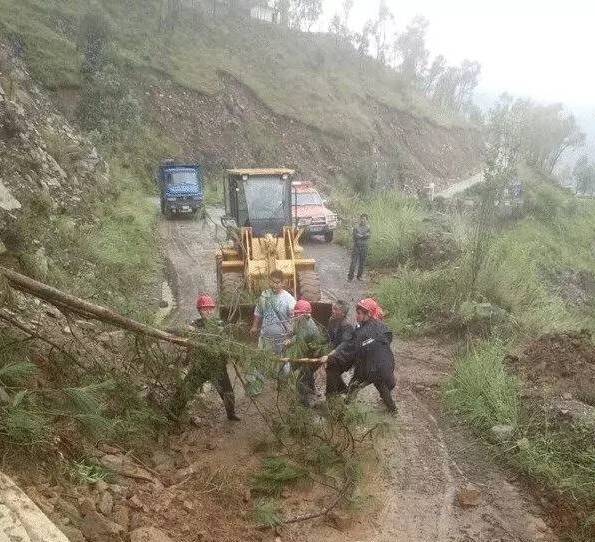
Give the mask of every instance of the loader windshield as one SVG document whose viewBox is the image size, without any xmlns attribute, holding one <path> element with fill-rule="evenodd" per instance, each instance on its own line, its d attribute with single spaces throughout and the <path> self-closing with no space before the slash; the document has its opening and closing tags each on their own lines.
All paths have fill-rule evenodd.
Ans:
<svg viewBox="0 0 595 542">
<path fill-rule="evenodd" d="M 265 176 L 251 178 L 243 183 L 244 193 L 248 222 L 256 236 L 261 236 L 267 233 L 275 235 L 281 234 L 284 226 L 290 224 L 290 216 L 289 199 L 290 195 L 288 182 L 278 177 Z"/>
</svg>

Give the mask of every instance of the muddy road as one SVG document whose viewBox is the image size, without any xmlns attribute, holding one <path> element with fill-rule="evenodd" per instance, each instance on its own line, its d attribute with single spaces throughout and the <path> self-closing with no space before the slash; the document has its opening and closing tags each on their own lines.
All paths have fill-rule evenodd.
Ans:
<svg viewBox="0 0 595 542">
<path fill-rule="evenodd" d="M 432 338 L 409 341 L 395 340 L 398 382 L 397 393 L 399 416 L 390 419 L 396 429 L 379 441 L 377 451 L 381 467 L 366 481 L 365 489 L 372 497 L 373 506 L 355 517 L 353 524 L 340 531 L 321 519 L 282 528 L 279 540 L 302 542 L 388 542 L 473 541 L 526 542 L 558 540 L 542 519 L 541 507 L 515 480 L 513 475 L 495 465 L 478 444 L 443 412 L 439 388 L 450 372 L 455 345 Z M 194 303 L 198 292 L 216 293 L 214 253 L 224 233 L 217 225 L 219 212 L 209 208 L 210 219 L 205 222 L 188 220 L 162 221 L 160 233 L 178 306 L 173 319 L 187 322 L 195 316 Z M 212 393 L 211 419 L 203 430 L 207 438 L 216 443 L 216 449 L 210 453 L 210 461 L 234 465 L 240 462 L 246 465 L 255 460 L 253 445 L 258 426 L 256 414 L 243 394 L 238 394 L 239 412 L 244 421 L 233 425 L 227 422 L 217 397 Z M 364 282 L 346 282 L 349 253 L 337 245 L 313 240 L 305 244 L 306 255 L 317 259 L 325 299 L 329 301 L 340 298 L 352 302 L 364 295 L 369 285 Z M 232 530 L 238 528 L 237 514 L 218 518 L 231 523 L 219 533 L 218 541 L 247 540 L 276 540 L 273 534 L 249 536 Z M 481 491 L 479 502 L 465 509 L 457 503 L 460 488 L 471 482 Z M 198 461 L 205 461 L 204 445 L 197 444 L 195 448 L 186 445 L 186 455 Z M 381 409 L 381 404 L 373 388 L 369 386 L 360 398 Z M 174 539 L 179 531 L 174 523 L 165 523 Z"/>
</svg>

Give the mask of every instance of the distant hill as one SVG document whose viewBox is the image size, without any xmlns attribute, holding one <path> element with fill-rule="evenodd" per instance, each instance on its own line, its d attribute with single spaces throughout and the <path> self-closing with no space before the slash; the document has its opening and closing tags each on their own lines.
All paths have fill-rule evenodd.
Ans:
<svg viewBox="0 0 595 542">
<path fill-rule="evenodd" d="M 456 114 L 435 108 L 429 101 L 409 88 L 396 72 L 337 43 L 332 35 L 294 32 L 280 26 L 244 18 L 213 17 L 202 10 L 185 7 L 173 31 L 160 30 L 162 2 L 155 0 L 137 2 L 103 0 L 99 3 L 111 29 L 115 60 L 129 79 L 148 110 L 153 125 L 172 140 L 181 154 L 197 156 L 213 167 L 243 163 L 283 163 L 297 167 L 312 177 L 328 178 L 348 172 L 355 162 L 364 162 L 387 177 L 398 177 L 398 184 L 406 189 L 431 180 L 441 185 L 474 172 L 479 161 L 480 145 L 475 129 Z M 34 78 L 58 97 L 66 110 L 75 111 L 81 80 L 82 51 L 77 47 L 79 22 L 91 3 L 68 0 L 0 0 L 0 36 L 17 44 Z"/>
</svg>

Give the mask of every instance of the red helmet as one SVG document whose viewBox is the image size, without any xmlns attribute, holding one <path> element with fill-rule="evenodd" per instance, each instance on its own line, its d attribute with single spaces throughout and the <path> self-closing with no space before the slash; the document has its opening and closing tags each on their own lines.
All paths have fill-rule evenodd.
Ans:
<svg viewBox="0 0 595 542">
<path fill-rule="evenodd" d="M 297 301 L 293 311 L 294 316 L 311 315 L 312 311 L 312 305 L 306 300 L 302 299 Z"/>
<path fill-rule="evenodd" d="M 379 305 L 374 299 L 370 298 L 365 298 L 358 302 L 357 307 L 360 308 L 369 313 L 372 318 L 376 320 L 380 320 L 384 318 L 384 313 Z"/>
<path fill-rule="evenodd" d="M 213 298 L 210 296 L 206 294 L 202 294 L 197 298 L 196 305 L 197 310 L 199 310 L 209 308 L 215 308 L 216 304 Z"/>
</svg>

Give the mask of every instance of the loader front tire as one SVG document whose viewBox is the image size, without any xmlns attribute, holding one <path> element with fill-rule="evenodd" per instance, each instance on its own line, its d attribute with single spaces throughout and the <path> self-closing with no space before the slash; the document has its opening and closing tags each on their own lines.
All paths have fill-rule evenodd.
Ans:
<svg viewBox="0 0 595 542">
<path fill-rule="evenodd" d="M 310 302 L 320 302 L 321 298 L 321 288 L 319 274 L 315 271 L 300 271 L 298 274 L 298 284 L 299 298 L 304 299 Z"/>
<path fill-rule="evenodd" d="M 220 305 L 230 305 L 239 304 L 242 297 L 244 286 L 244 274 L 237 272 L 233 272 L 223 273 L 219 272 L 218 281 L 219 292 L 218 293 L 219 301 Z"/>
</svg>

